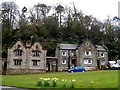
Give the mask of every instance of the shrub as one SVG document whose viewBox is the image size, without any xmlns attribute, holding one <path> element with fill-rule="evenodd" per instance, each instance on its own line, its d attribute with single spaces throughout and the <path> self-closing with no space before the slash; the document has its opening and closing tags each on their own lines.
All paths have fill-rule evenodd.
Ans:
<svg viewBox="0 0 120 90">
<path fill-rule="evenodd" d="M 38 86 L 42 86 L 42 84 L 43 86 L 42 81 L 37 81 L 36 85 Z"/>
</svg>

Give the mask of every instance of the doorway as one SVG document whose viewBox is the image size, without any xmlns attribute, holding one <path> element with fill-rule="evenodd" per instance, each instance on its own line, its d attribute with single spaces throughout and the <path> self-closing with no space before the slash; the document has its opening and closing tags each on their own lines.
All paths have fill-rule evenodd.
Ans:
<svg viewBox="0 0 120 90">
<path fill-rule="evenodd" d="M 72 62 L 72 67 L 75 67 L 76 65 L 76 59 L 73 59 Z"/>
<path fill-rule="evenodd" d="M 97 60 L 97 68 L 100 69 L 100 60 Z"/>
<path fill-rule="evenodd" d="M 49 70 L 50 72 L 50 63 L 47 62 L 46 68 L 48 72 Z"/>
</svg>

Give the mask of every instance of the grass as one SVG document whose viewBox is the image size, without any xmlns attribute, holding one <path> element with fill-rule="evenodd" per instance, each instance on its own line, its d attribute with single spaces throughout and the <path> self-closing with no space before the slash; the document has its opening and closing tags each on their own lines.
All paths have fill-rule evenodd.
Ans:
<svg viewBox="0 0 120 90">
<path fill-rule="evenodd" d="M 57 86 L 55 87 L 60 88 L 63 86 L 61 85 L 69 86 L 70 84 L 70 80 L 75 80 L 74 85 L 75 88 L 117 88 L 118 86 L 118 71 L 116 70 L 104 70 L 102 71 L 89 71 L 82 73 L 76 73 L 60 72 L 53 72 L 37 74 L 33 74 L 17 75 L 8 75 L 2 76 L 2 85 L 10 86 L 14 86 L 30 88 L 44 88 L 46 87 L 41 87 L 36 85 L 36 82 L 40 80 L 40 78 L 55 78 L 55 77 L 59 79 L 59 80 L 55 82 L 57 82 Z M 62 82 L 63 79 L 66 79 L 66 81 Z"/>
</svg>

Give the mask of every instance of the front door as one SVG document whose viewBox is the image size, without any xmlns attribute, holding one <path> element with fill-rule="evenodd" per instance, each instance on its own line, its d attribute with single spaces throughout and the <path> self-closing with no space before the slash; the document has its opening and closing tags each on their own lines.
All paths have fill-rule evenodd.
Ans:
<svg viewBox="0 0 120 90">
<path fill-rule="evenodd" d="M 97 60 L 97 68 L 100 69 L 100 60 Z"/>
<path fill-rule="evenodd" d="M 73 59 L 72 62 L 72 67 L 75 67 L 76 65 L 76 59 Z"/>
</svg>

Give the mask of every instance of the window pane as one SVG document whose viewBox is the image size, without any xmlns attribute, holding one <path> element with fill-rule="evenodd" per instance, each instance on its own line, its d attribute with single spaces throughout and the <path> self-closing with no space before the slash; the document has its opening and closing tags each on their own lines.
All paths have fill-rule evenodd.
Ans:
<svg viewBox="0 0 120 90">
<path fill-rule="evenodd" d="M 66 56 L 66 52 L 64 50 L 62 53 L 62 56 Z"/>
<path fill-rule="evenodd" d="M 62 60 L 62 64 L 66 64 L 66 60 Z"/>
</svg>

